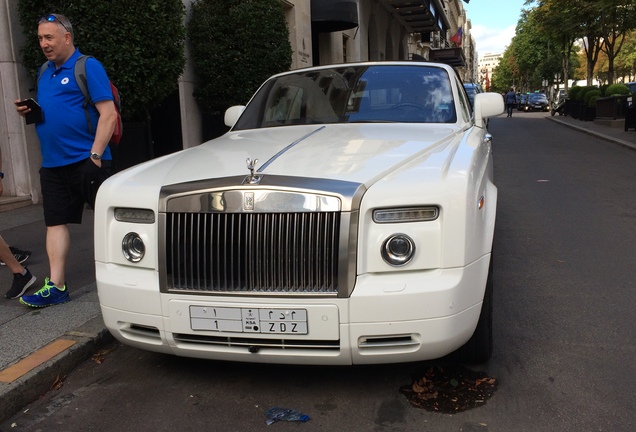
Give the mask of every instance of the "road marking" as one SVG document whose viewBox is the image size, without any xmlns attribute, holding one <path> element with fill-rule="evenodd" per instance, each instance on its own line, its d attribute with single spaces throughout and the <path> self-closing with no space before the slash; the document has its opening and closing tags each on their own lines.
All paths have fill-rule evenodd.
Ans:
<svg viewBox="0 0 636 432">
<path fill-rule="evenodd" d="M 76 343 L 74 340 L 59 339 L 37 351 L 13 365 L 1 371 L 0 372 L 0 382 L 8 383 L 12 382 L 64 351 Z"/>
</svg>

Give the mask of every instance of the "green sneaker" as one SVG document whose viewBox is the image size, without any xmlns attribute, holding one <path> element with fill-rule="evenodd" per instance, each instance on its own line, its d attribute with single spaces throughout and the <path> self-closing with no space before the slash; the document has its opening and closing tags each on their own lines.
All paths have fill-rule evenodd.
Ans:
<svg viewBox="0 0 636 432">
<path fill-rule="evenodd" d="M 60 304 L 70 301 L 70 296 L 66 284 L 61 288 L 56 286 L 46 277 L 44 286 L 33 295 L 23 296 L 20 298 L 20 302 L 28 306 L 37 308 Z"/>
</svg>

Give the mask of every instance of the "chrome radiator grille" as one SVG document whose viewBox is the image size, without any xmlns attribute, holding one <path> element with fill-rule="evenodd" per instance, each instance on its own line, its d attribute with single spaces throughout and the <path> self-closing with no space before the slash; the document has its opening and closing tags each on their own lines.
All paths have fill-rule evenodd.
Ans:
<svg viewBox="0 0 636 432">
<path fill-rule="evenodd" d="M 293 213 L 167 213 L 165 228 L 165 261 L 167 289 L 171 291 L 187 292 L 308 293 L 338 293 L 338 277 L 340 217 L 340 212 L 297 212 Z"/>
</svg>

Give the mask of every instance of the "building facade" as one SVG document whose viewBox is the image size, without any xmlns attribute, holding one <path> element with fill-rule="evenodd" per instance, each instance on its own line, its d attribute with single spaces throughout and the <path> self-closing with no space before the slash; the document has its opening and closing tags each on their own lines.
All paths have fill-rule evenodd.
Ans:
<svg viewBox="0 0 636 432">
<path fill-rule="evenodd" d="M 479 75 L 479 82 L 482 86 L 485 91 L 489 91 L 490 85 L 490 81 L 492 77 L 494 69 L 498 66 L 503 54 L 499 53 L 494 54 L 492 53 L 487 53 L 484 55 L 479 57 L 478 63 Z"/>
<path fill-rule="evenodd" d="M 291 67 L 295 69 L 323 64 L 352 62 L 357 61 L 416 60 L 444 61 L 454 66 L 464 81 L 476 81 L 478 77 L 476 46 L 470 34 L 470 24 L 461 0 L 281 0 L 288 25 L 290 41 L 293 53 Z M 20 64 L 19 52 L 24 40 L 17 13 L 17 0 L 9 0 L 0 5 L 0 92 L 2 99 L 0 106 L 0 140 L 5 178 L 3 182 L 4 194 L 0 199 L 0 211 L 39 202 L 40 197 L 38 172 L 41 162 L 38 140 L 33 127 L 26 126 L 23 120 L 15 112 L 13 101 L 26 95 L 33 84 L 30 78 Z M 196 77 L 189 59 L 179 82 L 179 106 L 183 149 L 201 144 L 203 122 L 199 109 L 192 95 L 196 85 Z M 192 0 L 183 0 L 189 17 Z"/>
</svg>

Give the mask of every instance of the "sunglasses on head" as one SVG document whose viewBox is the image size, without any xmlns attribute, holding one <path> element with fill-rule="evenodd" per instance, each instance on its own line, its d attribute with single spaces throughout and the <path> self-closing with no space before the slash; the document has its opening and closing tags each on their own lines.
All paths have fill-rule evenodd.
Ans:
<svg viewBox="0 0 636 432">
<path fill-rule="evenodd" d="M 39 24 L 45 21 L 52 22 L 57 22 L 62 25 L 67 32 L 72 33 L 72 32 L 69 28 L 66 23 L 61 20 L 56 14 L 49 14 L 49 15 L 41 17 L 38 21 L 38 25 Z"/>
</svg>

